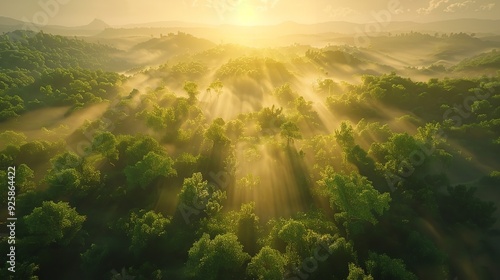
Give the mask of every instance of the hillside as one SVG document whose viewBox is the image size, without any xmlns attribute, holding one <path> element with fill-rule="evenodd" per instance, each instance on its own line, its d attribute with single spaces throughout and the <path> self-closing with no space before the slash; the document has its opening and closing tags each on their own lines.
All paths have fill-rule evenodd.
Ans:
<svg viewBox="0 0 500 280">
<path fill-rule="evenodd" d="M 5 256 L 15 251 L 15 273 L 9 261 L 0 267 L 0 279 L 127 279 L 148 280 L 181 279 L 191 280 L 378 279 L 500 279 L 500 228 L 500 86 L 499 41 L 493 36 L 461 32 L 440 33 L 447 28 L 467 29 L 466 24 L 482 27 L 495 21 L 456 21 L 415 25 L 422 29 L 435 28 L 434 32 L 406 32 L 366 34 L 365 44 L 357 43 L 356 34 L 332 32 L 334 23 L 310 25 L 287 22 L 279 25 L 255 27 L 186 25 L 176 29 L 171 21 L 157 24 L 169 28 L 109 28 L 105 22 L 96 19 L 89 25 L 72 28 L 50 26 L 51 30 L 79 34 L 86 28 L 95 35 L 77 37 L 19 30 L 0 35 L 0 182 L 8 195 L 0 195 L 0 250 Z M 391 28 L 414 29 L 412 22 L 394 22 Z M 341 28 L 364 26 L 343 22 Z M 14 235 L 7 224 L 13 222 L 16 216 Z M 494 32 L 499 26 L 491 26 L 484 30 Z M 18 23 L 1 18 L 6 25 Z"/>
<path fill-rule="evenodd" d="M 490 52 L 482 53 L 478 55 L 464 60 L 457 64 L 453 69 L 455 71 L 462 71 L 475 72 L 483 70 L 498 70 L 500 67 L 500 53 L 495 49 Z"/>
</svg>

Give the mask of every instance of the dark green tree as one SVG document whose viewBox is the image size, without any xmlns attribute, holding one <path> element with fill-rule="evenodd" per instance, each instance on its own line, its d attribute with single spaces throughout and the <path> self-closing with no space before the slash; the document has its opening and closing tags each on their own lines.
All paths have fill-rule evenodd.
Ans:
<svg viewBox="0 0 500 280">
<path fill-rule="evenodd" d="M 136 254 L 138 253 L 149 245 L 154 244 L 166 238 L 167 232 L 167 228 L 170 223 L 169 219 L 164 217 L 161 213 L 157 213 L 153 211 L 140 210 L 131 212 L 128 218 L 119 221 L 130 240 L 130 245 L 129 249 Z"/>
<path fill-rule="evenodd" d="M 31 214 L 30 214 L 23 218 L 31 238 L 34 238 L 43 246 L 55 243 L 62 245 L 67 245 L 79 234 L 86 219 L 87 216 L 79 215 L 75 208 L 71 208 L 67 202 L 60 202 L 56 203 L 52 201 L 44 201 L 41 206 L 34 209 Z"/>
<path fill-rule="evenodd" d="M 197 241 L 193 245 L 189 250 L 189 257 L 187 265 L 189 272 L 197 279 L 211 280 L 222 279 L 234 279 L 239 277 L 244 270 L 243 264 L 250 259 L 249 255 L 243 251 L 243 247 L 239 242 L 235 234 L 230 233 L 221 235 L 217 235 L 214 239 L 210 239 L 209 235 L 205 234 Z"/>
<path fill-rule="evenodd" d="M 118 160 L 118 151 L 116 148 L 118 142 L 115 136 L 110 132 L 104 132 L 97 134 L 94 138 L 92 142 L 91 149 L 92 151 L 100 153 L 105 157 L 110 160 L 114 161 Z"/>
<path fill-rule="evenodd" d="M 286 261 L 284 257 L 278 250 L 273 249 L 268 246 L 265 246 L 253 257 L 247 267 L 247 274 L 253 278 L 251 279 L 268 280 L 281 280 L 284 278 Z"/>
<path fill-rule="evenodd" d="M 367 271 L 372 275 L 374 279 L 403 279 L 414 280 L 419 279 L 412 272 L 408 271 L 405 264 L 402 260 L 398 259 L 394 259 L 384 254 L 379 254 L 371 252 L 369 256 L 369 259 L 366 263 Z"/>
</svg>

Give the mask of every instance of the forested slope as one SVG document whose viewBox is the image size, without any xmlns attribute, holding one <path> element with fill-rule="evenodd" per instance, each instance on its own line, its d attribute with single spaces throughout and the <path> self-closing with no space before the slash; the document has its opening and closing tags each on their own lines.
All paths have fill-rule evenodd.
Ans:
<svg viewBox="0 0 500 280">
<path fill-rule="evenodd" d="M 9 167 L 15 167 L 16 205 L 16 277 L 23 279 L 105 279 L 131 277 L 137 279 L 494 279 L 500 275 L 497 264 L 500 254 L 498 212 L 500 173 L 500 79 L 493 64 L 487 74 L 421 81 L 396 74 L 397 68 L 369 58 L 364 51 L 341 46 L 318 48 L 297 45 L 279 49 L 259 49 L 233 45 L 203 45 L 199 52 L 184 52 L 127 77 L 111 71 L 113 48 L 46 34 L 15 33 L 3 34 L 0 44 L 0 149 L 0 184 L 9 186 Z M 64 108 L 64 113 L 50 122 L 50 126 L 27 130 L 26 118 L 43 118 L 43 109 Z M 0 272 L 1 279 L 12 277 L 5 263 Z M 10 248 L 4 236 L 0 248 L 4 253 Z M 79 126 L 72 118 L 86 119 Z M 2 195 L 2 205 L 7 205 L 7 197 Z M 2 206 L 2 217 L 9 215 Z M 154 44 L 155 52 L 163 45 Z"/>
</svg>

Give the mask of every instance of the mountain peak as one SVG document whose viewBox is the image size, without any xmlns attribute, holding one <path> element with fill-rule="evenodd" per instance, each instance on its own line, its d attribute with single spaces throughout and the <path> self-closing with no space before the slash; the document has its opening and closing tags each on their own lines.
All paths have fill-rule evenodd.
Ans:
<svg viewBox="0 0 500 280">
<path fill-rule="evenodd" d="M 86 28 L 96 30 L 103 30 L 110 27 L 110 25 L 109 25 L 103 21 L 97 18 L 95 18 L 92 22 L 85 26 Z"/>
</svg>

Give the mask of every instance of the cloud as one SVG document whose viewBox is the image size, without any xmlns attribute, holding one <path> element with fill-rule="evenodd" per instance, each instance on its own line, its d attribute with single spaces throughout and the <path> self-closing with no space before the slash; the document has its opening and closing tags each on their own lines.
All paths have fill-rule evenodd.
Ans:
<svg viewBox="0 0 500 280">
<path fill-rule="evenodd" d="M 405 13 L 405 10 L 401 8 L 398 9 L 393 12 L 397 15 L 399 15 Z M 407 9 L 408 12 L 411 10 Z"/>
<path fill-rule="evenodd" d="M 334 7 L 332 5 L 328 5 L 324 10 L 324 12 L 328 14 L 330 18 L 344 18 L 357 14 L 357 12 L 351 8 L 347 7 L 332 8 Z"/>
<path fill-rule="evenodd" d="M 494 8 L 495 4 L 496 3 L 488 3 L 490 4 L 482 5 L 477 9 L 475 10 L 478 11 L 490 11 Z"/>
<path fill-rule="evenodd" d="M 429 14 L 433 11 L 437 9 L 443 5 L 449 2 L 449 0 L 432 0 L 429 2 L 429 6 L 426 8 L 419 8 L 417 11 L 417 13 L 422 14 Z"/>
<path fill-rule="evenodd" d="M 444 9 L 444 12 L 452 13 L 457 11 L 458 10 L 462 9 L 473 4 L 475 4 L 475 1 L 467 0 L 468 1 L 460 2 L 459 2 L 451 4 Z"/>
<path fill-rule="evenodd" d="M 482 0 L 430 0 L 430 1 L 427 7 L 417 9 L 417 14 L 428 15 L 437 12 L 454 13 L 466 10 L 470 12 L 471 11 L 481 12 L 482 11 L 490 11 L 495 7 L 495 3 L 488 3 Z"/>
</svg>

